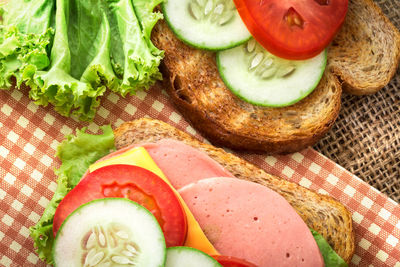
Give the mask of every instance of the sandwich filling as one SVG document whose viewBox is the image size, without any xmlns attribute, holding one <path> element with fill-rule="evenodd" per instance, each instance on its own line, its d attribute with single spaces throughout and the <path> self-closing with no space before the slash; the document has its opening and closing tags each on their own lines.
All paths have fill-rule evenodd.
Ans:
<svg viewBox="0 0 400 267">
<path fill-rule="evenodd" d="M 196 248 L 210 254 L 222 253 L 228 256 L 238 257 L 261 266 L 271 257 L 277 258 L 277 251 L 286 251 L 281 255 L 286 262 L 311 263 L 315 266 L 331 266 L 345 266 L 344 261 L 339 258 L 333 250 L 320 250 L 316 241 L 306 225 L 284 198 L 267 188 L 257 184 L 236 179 L 217 163 L 210 158 L 206 154 L 180 142 L 172 140 L 163 140 L 156 143 L 140 144 L 106 156 L 114 147 L 114 138 L 111 128 L 104 126 L 102 135 L 90 135 L 81 130 L 74 136 L 70 135 L 58 148 L 58 155 L 62 161 L 61 168 L 56 172 L 59 174 L 58 187 L 54 196 L 37 225 L 31 228 L 31 235 L 35 241 L 35 245 L 41 258 L 50 263 L 54 263 L 52 254 L 54 243 L 53 224 L 58 204 L 75 187 L 81 187 L 80 180 L 84 181 L 89 176 L 93 176 L 93 181 L 97 179 L 95 174 L 107 168 L 118 168 L 122 166 L 135 165 L 164 180 L 175 193 L 185 211 L 188 225 L 186 239 L 183 245 Z M 218 200 L 211 195 L 204 198 L 199 198 L 200 192 L 212 194 L 215 190 Z M 182 171 L 189 171 L 194 174 L 197 167 L 199 175 L 182 175 Z M 260 247 L 263 252 L 254 254 L 252 247 Z M 207 185 L 208 190 L 196 191 L 199 186 Z M 254 225 L 242 222 L 246 217 L 250 218 Z M 207 214 L 203 217 L 197 208 L 203 208 Z M 180 177 L 186 177 L 184 182 L 177 183 Z M 174 185 L 181 189 L 178 194 L 175 189 Z M 175 171 L 181 166 L 185 166 L 181 171 Z M 279 249 L 274 251 L 272 243 Z M 222 178 L 203 179 L 214 177 L 220 177 L 226 176 Z M 240 225 L 234 225 L 233 221 L 237 221 Z M 197 196 L 200 202 L 193 201 Z M 142 151 L 139 153 L 132 153 L 132 151 Z M 236 212 L 225 212 L 229 209 Z M 238 187 L 232 190 L 231 186 Z M 229 199 L 234 200 L 229 204 Z"/>
</svg>

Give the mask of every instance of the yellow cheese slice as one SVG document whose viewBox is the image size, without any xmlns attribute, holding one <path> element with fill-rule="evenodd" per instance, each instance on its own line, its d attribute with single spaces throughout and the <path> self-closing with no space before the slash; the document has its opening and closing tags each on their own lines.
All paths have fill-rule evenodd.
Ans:
<svg viewBox="0 0 400 267">
<path fill-rule="evenodd" d="M 168 184 L 177 196 L 186 214 L 187 221 L 188 225 L 188 229 L 185 243 L 184 246 L 192 247 L 200 250 L 210 255 L 216 255 L 220 254 L 217 251 L 207 238 L 198 223 L 182 198 L 163 173 L 155 163 L 145 148 L 141 147 L 136 147 L 124 153 L 106 160 L 99 162 L 95 163 L 89 167 L 90 172 L 105 166 L 113 165 L 118 164 L 123 164 L 132 165 L 144 168 L 156 174 Z"/>
</svg>

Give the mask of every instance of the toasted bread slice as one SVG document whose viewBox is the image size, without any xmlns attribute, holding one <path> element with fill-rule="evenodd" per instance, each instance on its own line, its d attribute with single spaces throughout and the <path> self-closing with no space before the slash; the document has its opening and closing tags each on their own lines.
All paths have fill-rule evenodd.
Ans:
<svg viewBox="0 0 400 267">
<path fill-rule="evenodd" d="M 294 208 L 303 219 L 309 227 L 314 229 L 324 236 L 324 237 L 339 255 L 348 263 L 351 259 L 355 249 L 354 240 L 354 235 L 351 215 L 345 206 L 328 196 L 319 194 L 293 183 L 269 174 L 255 166 L 244 160 L 219 148 L 203 143 L 191 136 L 173 127 L 166 123 L 156 120 L 144 118 L 122 124 L 121 126 L 114 130 L 116 147 L 119 149 L 134 143 L 151 142 L 156 142 L 162 139 L 167 138 L 178 140 L 183 142 L 206 153 L 238 178 L 262 184 L 274 190 L 283 196 Z"/>
<path fill-rule="evenodd" d="M 335 76 L 327 69 L 321 82 L 312 94 L 294 105 L 282 108 L 274 108 L 258 107 L 241 100 L 231 93 L 220 78 L 215 61 L 215 54 L 213 53 L 189 47 L 176 38 L 165 22 L 159 22 L 153 31 L 152 40 L 157 47 L 165 51 L 165 57 L 163 62 L 162 71 L 164 75 L 164 84 L 175 105 L 187 119 L 213 143 L 239 149 L 260 150 L 272 153 L 286 153 L 298 151 L 317 142 L 330 128 L 337 117 L 340 108 L 341 86 Z"/>
<path fill-rule="evenodd" d="M 328 56 L 328 65 L 340 78 L 343 82 L 343 89 L 349 93 L 356 95 L 363 95 L 375 93 L 387 84 L 396 72 L 400 58 L 400 35 L 399 31 L 382 12 L 378 6 L 371 0 L 350 0 L 347 16 L 344 25 L 330 46 Z"/>
</svg>

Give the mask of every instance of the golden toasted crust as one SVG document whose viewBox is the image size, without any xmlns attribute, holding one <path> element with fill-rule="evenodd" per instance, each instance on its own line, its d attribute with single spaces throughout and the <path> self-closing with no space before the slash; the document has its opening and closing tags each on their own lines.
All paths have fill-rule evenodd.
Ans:
<svg viewBox="0 0 400 267">
<path fill-rule="evenodd" d="M 258 107 L 241 100 L 230 92 L 220 78 L 215 61 L 215 54 L 210 52 L 191 48 L 176 38 L 165 22 L 159 22 L 153 31 L 152 40 L 157 47 L 165 51 L 165 57 L 163 62 L 164 84 L 175 105 L 192 124 L 214 143 L 240 149 L 260 150 L 272 153 L 287 153 L 300 150 L 313 144 L 330 129 L 337 117 L 340 107 L 341 86 L 335 76 L 327 70 L 321 82 L 311 95 L 294 105 L 283 108 L 274 108 Z"/>
<path fill-rule="evenodd" d="M 144 118 L 122 124 L 121 126 L 114 130 L 116 147 L 119 149 L 135 143 L 156 142 L 165 138 L 169 138 L 181 141 L 193 147 L 203 151 L 238 178 L 258 183 L 266 186 L 274 190 L 283 196 L 294 208 L 303 219 L 309 227 L 314 229 L 322 235 L 334 249 L 346 262 L 350 261 L 354 253 L 354 235 L 351 215 L 345 206 L 328 196 L 318 194 L 296 184 L 266 173 L 266 172 L 244 160 L 219 148 L 203 143 L 191 136 L 177 129 L 166 123 L 156 120 Z"/>
<path fill-rule="evenodd" d="M 375 93 L 389 83 L 396 71 L 400 60 L 400 35 L 399 31 L 382 12 L 378 6 L 371 0 L 350 0 L 347 16 L 343 27 L 330 46 L 328 56 L 329 67 L 343 80 L 343 89 L 349 93 L 357 95 L 363 95 Z"/>
</svg>

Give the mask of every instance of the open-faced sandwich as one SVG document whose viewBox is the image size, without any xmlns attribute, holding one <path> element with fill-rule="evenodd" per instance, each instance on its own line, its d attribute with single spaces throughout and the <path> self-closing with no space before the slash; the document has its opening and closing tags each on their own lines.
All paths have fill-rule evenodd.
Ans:
<svg viewBox="0 0 400 267">
<path fill-rule="evenodd" d="M 396 72 L 400 57 L 400 35 L 398 29 L 394 27 L 372 0 L 317 0 L 295 1 L 267 0 L 259 1 L 231 0 L 167 0 L 161 5 L 165 20 L 158 23 L 153 31 L 152 39 L 156 46 L 166 52 L 163 64 L 164 84 L 172 100 L 184 116 L 213 143 L 237 149 L 261 150 L 271 153 L 284 153 L 297 151 L 315 143 L 330 129 L 338 115 L 342 90 L 359 95 L 374 93 L 387 84 Z"/>
<path fill-rule="evenodd" d="M 56 266 L 203 266 L 346 266 L 354 252 L 354 237 L 351 215 L 343 205 L 328 196 L 315 193 L 296 184 L 268 174 L 255 166 L 223 150 L 203 143 L 163 122 L 150 119 L 139 119 L 122 125 L 113 132 L 110 127 L 103 127 L 103 135 L 92 135 L 78 130 L 76 136 L 70 135 L 59 147 L 57 153 L 63 164 L 57 171 L 59 177 L 57 190 L 39 222 L 30 231 L 40 258 Z"/>
<path fill-rule="evenodd" d="M 367 94 L 375 92 L 387 84 L 396 71 L 400 57 L 400 33 L 371 0 L 304 0 L 298 1 L 264 0 L 117 0 L 110 1 L 84 0 L 8 0 L 1 10 L 3 19 L 0 29 L 0 88 L 30 87 L 29 96 L 39 105 L 53 105 L 56 111 L 65 116 L 73 116 L 83 120 L 92 120 L 100 103 L 100 97 L 109 89 L 124 96 L 149 87 L 162 78 L 158 67 L 163 58 L 163 79 L 172 100 L 187 119 L 212 142 L 234 148 L 260 150 L 275 153 L 296 151 L 313 144 L 330 129 L 338 115 L 342 88 L 354 94 Z M 163 14 L 154 10 L 159 5 Z"/>
</svg>

